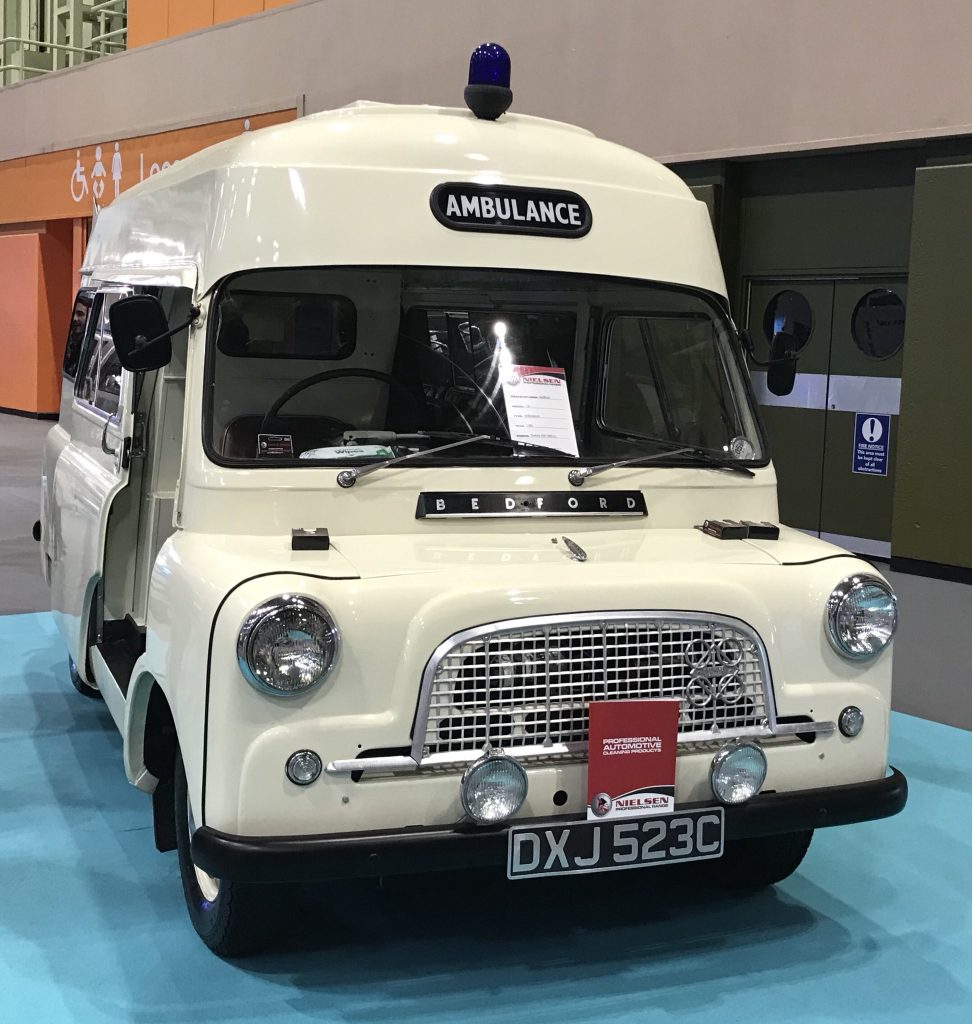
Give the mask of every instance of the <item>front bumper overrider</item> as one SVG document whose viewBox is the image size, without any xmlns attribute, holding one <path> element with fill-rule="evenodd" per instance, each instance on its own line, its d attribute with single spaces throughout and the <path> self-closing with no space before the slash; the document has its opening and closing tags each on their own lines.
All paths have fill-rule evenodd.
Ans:
<svg viewBox="0 0 972 1024">
<path fill-rule="evenodd" d="M 205 826 L 193 833 L 191 854 L 196 865 L 217 878 L 245 882 L 291 882 L 441 871 L 506 865 L 509 827 L 562 825 L 581 820 L 575 814 L 507 822 L 501 826 L 486 828 L 465 823 L 449 828 L 418 826 L 401 830 L 326 835 L 251 837 L 229 835 Z M 908 794 L 907 779 L 894 767 L 886 778 L 862 783 L 793 792 L 761 794 L 743 805 L 725 807 L 725 839 L 733 840 L 855 823 L 894 816 L 904 808 Z M 711 802 L 681 804 L 678 811 L 711 806 Z"/>
</svg>

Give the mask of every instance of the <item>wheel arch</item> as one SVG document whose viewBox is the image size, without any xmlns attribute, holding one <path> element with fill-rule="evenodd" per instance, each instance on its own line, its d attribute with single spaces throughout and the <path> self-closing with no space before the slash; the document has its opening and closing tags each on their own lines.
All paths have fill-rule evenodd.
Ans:
<svg viewBox="0 0 972 1024">
<path fill-rule="evenodd" d="M 153 793 L 160 778 L 171 778 L 174 771 L 176 739 L 174 721 L 168 699 L 162 687 L 151 672 L 145 670 L 135 673 L 130 684 L 127 706 L 124 752 L 126 772 L 130 781 L 145 792 Z"/>
<path fill-rule="evenodd" d="M 178 742 L 174 720 L 167 696 L 157 679 L 147 670 L 136 673 L 130 685 L 124 747 L 126 773 L 133 784 L 152 795 L 154 835 L 157 849 L 163 852 L 177 848 L 174 827 L 174 787 L 175 765 Z"/>
</svg>

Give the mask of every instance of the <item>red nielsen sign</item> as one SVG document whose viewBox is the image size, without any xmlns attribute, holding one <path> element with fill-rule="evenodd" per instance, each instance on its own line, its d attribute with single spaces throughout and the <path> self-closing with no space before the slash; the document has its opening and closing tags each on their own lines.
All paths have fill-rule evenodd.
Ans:
<svg viewBox="0 0 972 1024">
<path fill-rule="evenodd" d="M 675 772 L 678 720 L 680 704 L 679 699 L 647 699 L 641 700 L 594 702 L 589 705 L 588 820 L 598 820 L 607 817 L 638 816 L 667 813 L 674 809 Z"/>
</svg>

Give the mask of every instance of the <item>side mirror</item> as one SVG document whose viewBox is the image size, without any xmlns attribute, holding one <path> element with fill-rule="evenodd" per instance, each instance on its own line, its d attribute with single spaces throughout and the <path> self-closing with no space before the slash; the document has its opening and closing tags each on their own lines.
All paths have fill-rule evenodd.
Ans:
<svg viewBox="0 0 972 1024">
<path fill-rule="evenodd" d="M 767 388 L 773 394 L 779 396 L 789 395 L 794 388 L 797 360 L 797 338 L 788 332 L 778 332 L 774 335 L 770 348 L 770 355 L 767 372 Z"/>
<path fill-rule="evenodd" d="M 160 301 L 154 295 L 140 294 L 117 300 L 109 309 L 109 319 L 114 345 L 122 366 L 131 372 L 144 372 L 158 369 L 168 364 L 172 357 L 171 334 L 167 318 Z"/>
</svg>

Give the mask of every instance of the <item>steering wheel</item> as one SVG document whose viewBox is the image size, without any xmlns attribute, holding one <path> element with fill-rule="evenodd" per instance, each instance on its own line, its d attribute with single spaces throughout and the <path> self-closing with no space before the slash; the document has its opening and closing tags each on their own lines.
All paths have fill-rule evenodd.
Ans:
<svg viewBox="0 0 972 1024">
<path fill-rule="evenodd" d="M 276 417 L 283 406 L 298 394 L 311 387 L 328 380 L 348 378 L 366 378 L 385 383 L 396 389 L 407 397 L 420 422 L 425 412 L 416 395 L 407 385 L 390 375 L 383 372 L 366 368 L 343 368 L 320 372 L 305 378 L 290 387 L 273 402 L 263 419 L 260 432 L 266 432 L 271 421 Z M 346 429 L 354 429 L 352 424 L 341 424 L 340 420 L 332 420 Z"/>
</svg>

